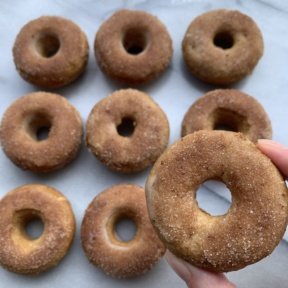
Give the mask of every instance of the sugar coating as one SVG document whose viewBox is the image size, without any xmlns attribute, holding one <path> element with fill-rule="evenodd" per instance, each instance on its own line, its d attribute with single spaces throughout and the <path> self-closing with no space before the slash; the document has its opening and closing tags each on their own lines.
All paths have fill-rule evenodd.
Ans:
<svg viewBox="0 0 288 288">
<path fill-rule="evenodd" d="M 13 49 L 13 54 L 15 65 L 20 74 L 23 79 L 31 83 L 42 87 L 51 88 L 62 87 L 76 80 L 84 70 L 87 64 L 88 58 L 88 44 L 86 36 L 76 24 L 69 20 L 62 17 L 48 16 L 43 16 L 27 23 L 20 31 L 15 41 Z M 54 35 L 58 40 L 60 44 L 59 51 L 52 57 L 43 57 L 36 51 L 37 39 L 46 35 Z"/>
<path fill-rule="evenodd" d="M 96 196 L 86 210 L 81 229 L 81 239 L 83 248 L 90 262 L 101 269 L 107 274 L 117 278 L 128 278 L 137 276 L 146 272 L 152 268 L 165 252 L 165 247 L 156 234 L 148 216 L 144 190 L 138 186 L 127 184 L 113 186 Z M 133 220 L 137 229 L 136 234 L 133 239 L 127 242 L 121 241 L 114 231 L 116 222 L 123 217 Z"/>
<path fill-rule="evenodd" d="M 227 85 L 240 80 L 244 77 L 251 73 L 261 57 L 263 53 L 263 41 L 261 32 L 254 21 L 248 16 L 238 11 L 234 10 L 219 9 L 207 12 L 197 17 L 192 21 L 187 30 L 182 43 L 182 48 L 184 60 L 192 74 L 203 81 L 213 84 L 218 84 Z M 214 45 L 214 36 L 222 33 L 227 35 L 233 39 L 233 46 L 229 49 L 223 49 Z"/>
<path fill-rule="evenodd" d="M 83 128 L 82 127 L 82 121 L 79 112 L 63 97 L 54 93 L 40 92 L 34 92 L 21 97 L 11 104 L 5 112 L 1 122 L 0 131 L 0 138 L 2 147 L 5 153 L 11 160 L 16 165 L 25 170 L 30 170 L 34 172 L 48 172 L 62 168 L 71 162 L 77 155 L 79 151 L 82 139 Z M 35 132 L 31 124 L 32 119 L 37 119 L 35 125 L 41 126 L 41 122 L 44 119 L 50 123 L 51 128 L 47 139 L 38 142 L 35 138 Z"/>
<path fill-rule="evenodd" d="M 288 215 L 288 195 L 286 186 L 282 176 L 269 159 L 259 151 L 255 145 L 246 138 L 243 134 L 224 131 L 208 131 L 202 130 L 186 136 L 170 147 L 156 162 L 146 183 L 146 195 L 149 214 L 153 225 L 168 249 L 178 256 L 194 265 L 216 272 L 226 272 L 240 269 L 250 264 L 255 263 L 271 253 L 282 238 L 287 225 Z M 232 194 L 232 205 L 226 214 L 214 217 L 199 208 L 195 196 L 198 187 L 208 179 L 216 179 L 224 182 Z"/>
<path fill-rule="evenodd" d="M 68 251 L 74 237 L 75 227 L 75 221 L 72 209 L 66 198 L 58 191 L 50 187 L 43 185 L 30 184 L 19 187 L 6 194 L 0 201 L 0 211 L 1 215 L 0 222 L 0 264 L 5 268 L 13 272 L 24 274 L 38 274 L 47 270 L 58 264 Z M 36 214 L 41 219 L 44 225 L 44 230 L 41 236 L 36 239 L 31 239 L 24 231 L 25 222 L 29 219 L 34 218 Z"/>
<path fill-rule="evenodd" d="M 156 78 L 166 69 L 172 56 L 172 40 L 165 26 L 155 16 L 143 11 L 134 11 L 123 9 L 115 13 L 106 21 L 101 25 L 96 35 L 94 46 L 95 55 L 101 70 L 111 77 L 118 80 L 129 83 L 144 83 Z M 143 52 L 137 55 L 131 55 L 123 48 L 123 39 L 129 30 L 136 35 L 143 34 L 146 43 Z M 136 40 L 130 39 L 137 45 L 141 44 Z"/>
<path fill-rule="evenodd" d="M 95 156 L 112 170 L 128 173 L 140 171 L 155 162 L 167 146 L 169 137 L 169 125 L 167 117 L 161 108 L 146 94 L 140 91 L 133 89 L 123 89 L 115 92 L 105 98 L 96 104 L 89 115 L 87 122 L 86 145 Z M 135 127 L 133 134 L 129 137 L 123 137 L 117 133 L 117 127 L 125 116 L 134 119 Z"/>
<path fill-rule="evenodd" d="M 207 93 L 193 103 L 186 113 L 182 122 L 182 128 L 181 135 L 185 136 L 199 130 L 213 130 L 218 121 L 222 124 L 227 124 L 239 132 L 244 133 L 252 142 L 256 142 L 259 139 L 271 139 L 272 135 L 272 131 L 270 119 L 261 104 L 254 98 L 240 91 L 233 89 L 217 89 Z"/>
</svg>

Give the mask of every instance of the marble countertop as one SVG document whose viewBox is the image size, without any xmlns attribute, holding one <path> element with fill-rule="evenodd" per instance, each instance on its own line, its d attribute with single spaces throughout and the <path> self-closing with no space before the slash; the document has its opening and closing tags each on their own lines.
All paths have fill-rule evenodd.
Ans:
<svg viewBox="0 0 288 288">
<path fill-rule="evenodd" d="M 0 52 L 0 88 L 1 94 L 0 117 L 13 101 L 25 94 L 39 89 L 23 81 L 15 70 L 11 51 L 15 38 L 21 27 L 29 21 L 43 15 L 59 15 L 70 19 L 77 23 L 88 36 L 90 47 L 90 56 L 86 73 L 76 82 L 66 88 L 53 90 L 57 93 L 64 95 L 80 111 L 84 124 L 91 109 L 98 101 L 115 90 L 125 86 L 110 80 L 101 72 L 95 62 L 94 54 L 92 49 L 95 35 L 101 23 L 115 11 L 122 8 L 145 10 L 159 17 L 167 27 L 173 40 L 174 52 L 172 63 L 164 75 L 151 83 L 136 87 L 151 95 L 167 114 L 171 129 L 170 144 L 179 138 L 182 119 L 189 106 L 202 95 L 215 87 L 198 81 L 187 72 L 183 64 L 181 50 L 181 41 L 190 22 L 197 16 L 207 11 L 218 8 L 237 9 L 250 16 L 256 21 L 264 36 L 265 50 L 263 57 L 251 75 L 233 86 L 257 98 L 262 103 L 272 121 L 274 139 L 288 146 L 287 118 L 288 94 L 288 41 L 286 40 L 288 32 L 288 2 L 277 0 L 224 0 L 218 1 L 182 0 L 160 1 L 128 0 L 89 0 L 79 1 L 75 0 L 61 1 L 13 0 L 15 1 L 0 1 L 0 35 L 1 41 Z M 27 277 L 14 274 L 0 268 L 0 287 L 42 287 L 83 287 L 186 287 L 163 259 L 151 272 L 138 278 L 127 280 L 117 280 L 109 277 L 88 263 L 80 244 L 79 230 L 85 209 L 95 196 L 110 185 L 127 182 L 144 185 L 148 170 L 135 175 L 121 175 L 109 171 L 92 156 L 83 145 L 79 157 L 68 167 L 58 172 L 45 175 L 38 175 L 18 169 L 0 151 L 0 197 L 17 186 L 33 182 L 51 185 L 63 192 L 72 204 L 77 221 L 77 231 L 73 246 L 68 254 L 56 268 L 36 277 Z M 288 244 L 283 239 L 271 256 L 240 271 L 228 273 L 228 277 L 239 287 L 287 287 L 288 279 Z M 199 201 L 203 208 L 212 213 L 220 213 L 229 207 L 228 193 L 216 184 L 209 182 L 199 193 Z"/>
</svg>

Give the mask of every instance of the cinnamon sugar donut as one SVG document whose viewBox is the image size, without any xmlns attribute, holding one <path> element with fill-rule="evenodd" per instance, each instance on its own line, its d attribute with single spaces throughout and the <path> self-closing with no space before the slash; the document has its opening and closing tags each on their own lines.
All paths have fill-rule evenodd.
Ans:
<svg viewBox="0 0 288 288">
<path fill-rule="evenodd" d="M 206 82 L 213 84 L 221 84 L 226 85 L 240 80 L 250 74 L 262 56 L 263 52 L 263 41 L 261 32 L 254 21 L 248 16 L 237 11 L 221 9 L 205 13 L 197 17 L 189 26 L 182 43 L 182 47 L 184 59 L 189 69 L 194 76 Z"/>
<path fill-rule="evenodd" d="M 159 259 L 165 252 L 165 248 L 163 244 L 159 239 L 152 226 L 148 216 L 144 189 L 134 185 L 124 184 L 111 187 L 100 194 L 92 201 L 85 213 L 81 229 L 81 235 L 82 245 L 87 257 L 91 263 L 100 268 L 107 274 L 119 278 L 125 278 L 134 277 L 144 273 L 150 269 Z M 137 230 L 134 238 L 126 242 L 122 241 L 115 231 L 116 223 L 123 218 L 127 218 L 133 220 L 136 226 Z"/>
<path fill-rule="evenodd" d="M 57 264 L 65 255 L 70 247 L 74 237 L 75 223 L 73 212 L 69 203 L 65 197 L 58 191 L 50 187 L 42 185 L 32 184 L 19 187 L 8 193 L 0 202 L 0 264 L 5 268 L 13 272 L 24 274 L 38 274 L 49 269 Z M 31 220 L 40 219 L 44 225 L 44 230 L 41 236 L 36 239 L 32 239 L 25 231 L 25 227 Z"/>
<path fill-rule="evenodd" d="M 186 136 L 167 149 L 157 161 L 151 172 L 146 184 L 146 195 L 148 209 L 152 223 L 167 248 L 177 256 L 196 266 L 217 272 L 226 272 L 240 269 L 250 264 L 255 263 L 271 253 L 282 238 L 286 228 L 288 219 L 288 193 L 283 177 L 269 159 L 257 149 L 257 147 L 242 134 L 224 131 L 210 131 L 202 130 Z M 226 214 L 219 216 L 212 216 L 198 207 L 196 199 L 196 191 L 203 182 L 210 179 L 223 181 L 231 192 L 232 196 L 232 205 Z"/>
<path fill-rule="evenodd" d="M 25 170 L 30 170 L 34 172 L 49 172 L 64 167 L 76 157 L 80 148 L 82 137 L 82 124 L 80 116 L 78 112 L 66 99 L 59 95 L 45 92 L 35 92 L 22 97 L 14 102 L 6 111 L 3 117 L 0 128 L 0 139 L 3 150 L 13 163 Z M 47 139 L 41 139 L 41 131 L 47 132 Z"/>
<path fill-rule="evenodd" d="M 182 130 L 181 135 L 184 136 L 199 130 L 230 130 L 236 132 L 241 132 L 247 136 L 252 142 L 257 142 L 258 139 L 271 139 L 272 133 L 271 123 L 264 109 L 258 101 L 252 97 L 240 91 L 232 89 L 217 89 L 206 94 L 199 99 L 190 107 L 186 113 L 182 123 Z"/>
<path fill-rule="evenodd" d="M 112 15 L 107 21 L 102 24 L 96 35 L 94 46 L 96 58 L 101 69 L 108 75 L 114 79 L 130 83 L 144 83 L 156 78 L 166 69 L 172 56 L 172 41 L 164 25 L 155 17 L 143 11 L 120 10 Z"/>
<path fill-rule="evenodd" d="M 146 94 L 137 90 L 130 89 L 118 90 L 95 105 L 90 114 L 87 121 L 87 127 L 86 144 L 93 154 L 110 169 L 126 173 L 141 171 L 155 161 L 165 149 L 168 143 L 169 133 L 169 124 L 166 116 L 159 106 Z"/>
<path fill-rule="evenodd" d="M 22 28 L 17 37 L 13 49 L 14 61 L 17 69 L 23 79 L 33 84 L 44 87 L 51 88 L 61 87 L 66 85 L 77 79 L 84 70 L 86 66 L 88 58 L 88 44 L 86 36 L 76 24 L 71 21 L 61 17 L 43 16 L 28 23 Z"/>
</svg>

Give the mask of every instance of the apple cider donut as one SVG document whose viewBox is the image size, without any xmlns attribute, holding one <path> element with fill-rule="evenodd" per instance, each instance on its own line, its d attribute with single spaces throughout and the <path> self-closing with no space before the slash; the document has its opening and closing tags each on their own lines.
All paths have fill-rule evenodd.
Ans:
<svg viewBox="0 0 288 288">
<path fill-rule="evenodd" d="M 146 94 L 137 90 L 130 89 L 118 90 L 95 105 L 90 114 L 87 121 L 87 126 L 86 145 L 95 156 L 109 168 L 113 170 L 125 173 L 139 172 L 157 160 L 168 144 L 169 132 L 169 124 L 166 115 L 156 103 Z"/>
<path fill-rule="evenodd" d="M 21 186 L 15 189 L 2 198 L 0 202 L 0 264 L 5 268 L 13 272 L 23 274 L 38 274 L 47 270 L 57 265 L 60 260 L 64 257 L 70 247 L 74 237 L 75 225 L 74 215 L 71 207 L 68 201 L 61 193 L 54 189 L 44 185 L 33 184 Z M 44 228 L 42 235 L 35 239 L 30 237 L 27 233 L 25 229 L 28 223 L 36 219 L 42 221 Z"/>
<path fill-rule="evenodd" d="M 114 14 L 105 22 L 101 26 L 96 35 L 94 46 L 96 58 L 101 69 L 109 76 L 117 80 L 130 83 L 144 83 L 156 78 L 166 69 L 172 56 L 172 41 L 165 27 L 155 16 L 143 11 L 120 10 Z"/>
<path fill-rule="evenodd" d="M 167 248 L 177 256 L 196 266 L 216 272 L 226 272 L 240 269 L 250 264 L 257 262 L 271 253 L 282 238 L 287 225 L 288 215 L 288 192 L 283 178 L 270 159 L 260 152 L 255 145 L 242 134 L 224 131 L 210 131 L 202 130 L 186 136 L 179 140 L 162 154 L 154 165 L 146 184 L 146 192 L 147 204 L 152 224 Z M 196 191 L 201 184 L 210 179 L 223 181 L 232 194 L 232 203 L 227 213 L 220 216 L 212 216 L 198 207 L 196 199 Z"/>
<path fill-rule="evenodd" d="M 76 156 L 80 148 L 82 137 L 82 122 L 78 112 L 66 99 L 59 95 L 45 92 L 35 92 L 22 97 L 14 102 L 5 112 L 0 127 L 0 139 L 3 150 L 13 163 L 25 170 L 30 170 L 34 172 L 49 172 L 63 167 L 70 163 Z"/>
<path fill-rule="evenodd" d="M 252 142 L 257 142 L 258 139 L 271 139 L 272 135 L 272 131 L 270 119 L 264 109 L 258 101 L 252 97 L 240 91 L 232 89 L 217 89 L 206 94 L 200 98 L 190 107 L 186 113 L 182 123 L 182 131 L 181 135 L 184 136 L 199 130 L 227 130 L 237 132 L 241 132 L 247 136 Z"/>
<path fill-rule="evenodd" d="M 65 86 L 78 78 L 85 68 L 88 60 L 88 44 L 86 36 L 76 24 L 69 20 L 61 17 L 43 16 L 28 23 L 22 28 L 17 37 L 13 49 L 14 61 L 17 69 L 24 80 L 36 85 L 48 88 L 53 88 Z"/>
<path fill-rule="evenodd" d="M 91 263 L 100 268 L 107 274 L 119 278 L 128 278 L 137 276 L 146 272 L 162 257 L 166 250 L 164 245 L 159 239 L 151 224 L 148 216 L 144 189 L 135 185 L 123 184 L 111 187 L 95 197 L 87 209 L 83 221 L 81 229 L 81 235 L 82 245 L 87 257 Z M 131 219 L 135 223 L 137 231 L 133 239 L 125 242 L 121 240 L 115 231 L 116 226 L 119 220 L 124 218 Z"/>
<path fill-rule="evenodd" d="M 194 76 L 208 83 L 215 84 L 226 85 L 240 80 L 251 73 L 261 57 L 263 53 L 263 41 L 261 32 L 254 21 L 248 16 L 237 11 L 221 9 L 208 12 L 201 15 L 192 21 L 185 35 L 182 43 L 182 47 L 184 59 L 189 69 Z"/>
</svg>

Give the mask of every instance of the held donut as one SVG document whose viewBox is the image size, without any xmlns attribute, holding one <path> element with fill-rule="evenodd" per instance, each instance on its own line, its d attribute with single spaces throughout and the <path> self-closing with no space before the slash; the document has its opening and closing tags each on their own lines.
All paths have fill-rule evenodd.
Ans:
<svg viewBox="0 0 288 288">
<path fill-rule="evenodd" d="M 69 203 L 65 197 L 58 191 L 50 187 L 43 185 L 32 184 L 19 187 L 7 194 L 0 202 L 0 264 L 5 268 L 13 272 L 24 274 L 38 274 L 47 270 L 56 265 L 65 255 L 70 247 L 74 237 L 75 223 L 73 212 Z M 41 219 L 44 225 L 44 230 L 41 236 L 36 239 L 32 239 L 25 231 L 26 226 L 31 220 Z"/>
<path fill-rule="evenodd" d="M 107 274 L 119 278 L 128 278 L 137 276 L 146 272 L 162 257 L 166 250 L 163 244 L 159 239 L 151 224 L 148 216 L 144 189 L 134 185 L 125 184 L 114 186 L 106 190 L 96 197 L 91 203 L 85 213 L 81 229 L 81 235 L 82 245 L 87 257 L 91 263 L 100 268 Z M 134 238 L 126 242 L 122 241 L 115 231 L 116 223 L 123 218 L 127 218 L 133 220 L 136 226 L 137 230 Z"/>
<path fill-rule="evenodd" d="M 258 139 L 271 139 L 272 133 L 271 123 L 269 118 L 264 109 L 258 101 L 252 97 L 240 91 L 232 89 L 217 89 L 206 94 L 195 102 L 188 110 L 186 113 L 182 123 L 182 130 L 181 135 L 185 136 L 199 130 L 230 130 L 236 132 L 241 132 L 247 136 L 252 142 L 257 142 Z"/>
<path fill-rule="evenodd" d="M 50 172 L 63 167 L 70 163 L 76 156 L 80 148 L 82 137 L 82 122 L 78 112 L 66 99 L 59 95 L 45 92 L 35 92 L 22 97 L 14 102 L 6 111 L 3 117 L 0 128 L 0 137 L 2 148 L 6 154 L 14 164 L 25 170 L 30 170 L 34 172 Z M 41 131 L 48 132 L 47 139 L 40 139 Z"/>
<path fill-rule="evenodd" d="M 146 195 L 148 209 L 152 223 L 167 248 L 176 255 L 196 266 L 216 272 L 226 272 L 240 269 L 250 264 L 255 263 L 271 253 L 283 236 L 287 225 L 288 215 L 288 193 L 282 176 L 269 159 L 257 149 L 257 147 L 242 134 L 224 131 L 210 131 L 202 130 L 186 136 L 170 147 L 157 161 L 146 183 Z M 232 196 L 232 205 L 226 214 L 214 217 L 199 208 L 195 197 L 197 188 L 205 181 L 211 179 L 223 181 L 231 192 Z"/>
<path fill-rule="evenodd" d="M 113 170 L 125 173 L 139 172 L 157 160 L 168 144 L 169 134 L 169 124 L 166 116 L 159 106 L 146 94 L 137 90 L 130 89 L 116 91 L 95 105 L 90 114 L 87 121 L 87 126 L 86 145 L 97 158 L 109 168 Z"/>
<path fill-rule="evenodd" d="M 254 21 L 248 16 L 237 11 L 221 9 L 208 12 L 197 17 L 189 26 L 182 43 L 183 57 L 189 69 L 194 76 L 207 83 L 227 85 L 240 80 L 252 72 L 254 68 L 263 54 L 263 41 L 261 32 Z"/>
<path fill-rule="evenodd" d="M 61 17 L 43 16 L 26 24 L 19 33 L 15 41 L 13 49 L 13 53 L 15 65 L 21 76 L 24 80 L 36 85 L 48 88 L 62 87 L 77 79 L 84 70 L 86 66 L 88 58 L 88 43 L 85 35 L 77 25 L 71 21 Z"/>
<path fill-rule="evenodd" d="M 99 65 L 103 72 L 114 79 L 130 83 L 144 83 L 156 78 L 166 69 L 171 59 L 173 50 L 172 47 L 172 41 L 164 25 L 155 17 L 143 11 L 120 10 L 114 14 L 105 22 L 101 26 L 96 35 L 94 46 L 95 55 Z"/>
</svg>

